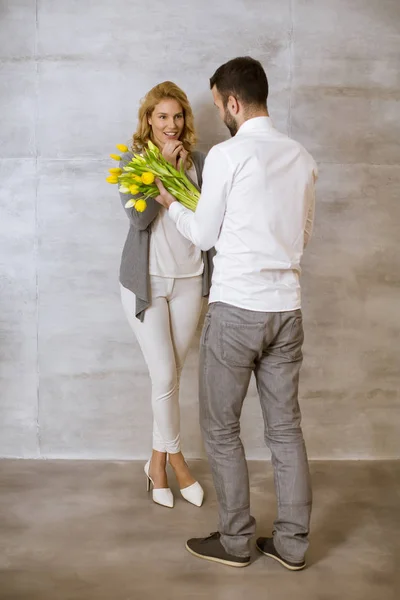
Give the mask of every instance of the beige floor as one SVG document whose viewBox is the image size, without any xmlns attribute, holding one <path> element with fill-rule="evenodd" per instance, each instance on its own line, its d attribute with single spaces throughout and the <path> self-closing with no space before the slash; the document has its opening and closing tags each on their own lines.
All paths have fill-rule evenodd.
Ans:
<svg viewBox="0 0 400 600">
<path fill-rule="evenodd" d="M 0 461 L 0 600 L 171 600 L 178 599 L 237 600 L 241 599 L 286 600 L 394 600 L 400 597 L 400 462 L 313 463 L 314 507 L 312 529 L 312 544 L 308 557 L 309 566 L 304 572 L 290 573 L 270 559 L 254 554 L 254 563 L 245 569 L 234 569 L 197 559 L 185 552 L 184 543 L 188 536 L 208 534 L 216 528 L 216 503 L 207 465 L 200 462 L 192 463 L 193 470 L 204 485 L 207 495 L 205 505 L 199 510 L 179 498 L 173 510 L 153 505 L 146 493 L 141 463 L 78 462 L 66 461 Z M 274 514 L 273 480 L 269 463 L 251 463 L 252 506 L 260 534 L 269 534 Z"/>
</svg>

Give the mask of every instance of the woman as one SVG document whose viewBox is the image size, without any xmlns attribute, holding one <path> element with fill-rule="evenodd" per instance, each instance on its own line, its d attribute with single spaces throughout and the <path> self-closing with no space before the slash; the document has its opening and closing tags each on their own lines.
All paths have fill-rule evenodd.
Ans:
<svg viewBox="0 0 400 600">
<path fill-rule="evenodd" d="M 154 200 L 149 198 L 146 210 L 140 214 L 133 208 L 125 209 L 130 221 L 129 233 L 123 250 L 120 273 L 122 303 L 130 325 L 137 339 L 148 367 L 152 385 L 153 431 L 153 453 L 145 468 L 149 488 L 153 483 L 153 499 L 156 503 L 173 508 L 174 499 L 168 484 L 166 470 L 167 456 L 176 476 L 183 497 L 194 505 L 201 506 L 204 494 L 200 485 L 192 476 L 181 451 L 180 440 L 179 381 L 186 356 L 197 327 L 202 305 L 202 298 L 209 293 L 209 271 L 208 256 L 195 247 L 178 232 L 167 211 Z M 133 137 L 132 151 L 139 154 L 150 140 L 159 147 L 164 157 L 175 167 L 179 168 L 183 162 L 188 176 L 201 188 L 204 155 L 192 150 L 196 140 L 191 107 L 184 92 L 172 82 L 164 82 L 151 89 L 145 97 L 139 109 L 137 130 Z M 132 152 L 122 156 L 121 168 L 132 158 Z M 120 194 L 124 206 L 130 196 Z"/>
</svg>

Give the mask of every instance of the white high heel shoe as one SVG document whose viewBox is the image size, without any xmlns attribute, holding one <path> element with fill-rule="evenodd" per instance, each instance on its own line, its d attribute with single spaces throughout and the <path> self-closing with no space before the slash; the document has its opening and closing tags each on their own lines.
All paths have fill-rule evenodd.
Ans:
<svg viewBox="0 0 400 600">
<path fill-rule="evenodd" d="M 174 498 L 170 488 L 154 489 L 154 482 L 150 476 L 149 472 L 150 468 L 150 459 L 144 467 L 144 471 L 147 477 L 147 491 L 149 492 L 151 488 L 151 485 L 153 485 L 152 496 L 153 501 L 158 504 L 169 508 L 173 508 L 174 504 Z"/>
<path fill-rule="evenodd" d="M 196 482 L 187 487 L 180 490 L 182 497 L 190 503 L 198 507 L 201 507 L 203 502 L 204 496 L 204 491 L 200 484 L 196 480 Z M 171 464 L 169 454 L 167 459 L 170 465 Z"/>
<path fill-rule="evenodd" d="M 204 491 L 200 484 L 196 480 L 196 482 L 189 486 L 180 490 L 181 494 L 185 500 L 194 505 L 198 507 L 201 507 L 204 497 Z"/>
</svg>

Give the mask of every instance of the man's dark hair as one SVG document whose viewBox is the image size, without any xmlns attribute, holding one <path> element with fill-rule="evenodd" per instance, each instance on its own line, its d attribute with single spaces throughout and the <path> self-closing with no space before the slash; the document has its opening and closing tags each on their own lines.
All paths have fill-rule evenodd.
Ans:
<svg viewBox="0 0 400 600">
<path fill-rule="evenodd" d="M 265 72 L 260 62 L 250 57 L 239 57 L 229 61 L 218 68 L 210 80 L 210 88 L 216 87 L 222 98 L 225 106 L 227 104 L 229 96 L 235 96 L 245 104 L 257 106 L 266 105 L 269 91 L 268 80 Z"/>
</svg>

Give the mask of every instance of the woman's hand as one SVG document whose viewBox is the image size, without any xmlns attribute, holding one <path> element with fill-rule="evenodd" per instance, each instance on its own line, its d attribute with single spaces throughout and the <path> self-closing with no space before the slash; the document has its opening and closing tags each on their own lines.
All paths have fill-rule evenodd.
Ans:
<svg viewBox="0 0 400 600">
<path fill-rule="evenodd" d="M 165 144 L 162 150 L 162 155 L 174 168 L 178 168 L 178 161 L 182 152 L 186 152 L 181 141 L 177 140 L 168 140 Z"/>
<path fill-rule="evenodd" d="M 160 193 L 155 199 L 161 205 L 168 210 L 173 202 L 176 202 L 176 198 L 169 193 L 165 188 L 163 184 L 160 179 L 156 178 L 155 181 Z"/>
<path fill-rule="evenodd" d="M 185 168 L 187 163 L 188 153 L 187 151 L 183 146 L 181 151 L 180 151 L 177 163 L 177 168 L 179 171 L 183 163 L 184 168 Z"/>
</svg>

